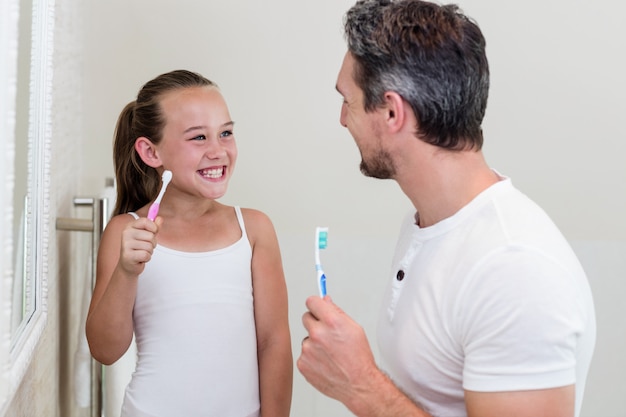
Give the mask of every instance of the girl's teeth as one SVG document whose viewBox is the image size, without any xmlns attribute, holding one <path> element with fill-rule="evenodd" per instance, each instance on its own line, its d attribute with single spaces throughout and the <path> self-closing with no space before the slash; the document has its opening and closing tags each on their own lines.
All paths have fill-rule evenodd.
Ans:
<svg viewBox="0 0 626 417">
<path fill-rule="evenodd" d="M 218 178 L 222 176 L 222 174 L 223 170 L 221 168 L 218 168 L 214 169 L 205 170 L 202 172 L 203 176 L 205 176 L 211 178 Z"/>
</svg>

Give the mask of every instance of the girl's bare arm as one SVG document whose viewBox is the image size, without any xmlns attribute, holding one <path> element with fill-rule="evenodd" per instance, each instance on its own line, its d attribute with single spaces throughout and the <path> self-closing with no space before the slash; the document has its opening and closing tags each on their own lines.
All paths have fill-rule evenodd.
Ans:
<svg viewBox="0 0 626 417">
<path fill-rule="evenodd" d="M 253 248 L 252 271 L 255 318 L 256 323 L 261 405 L 261 416 L 289 417 L 292 393 L 293 371 L 293 361 L 288 316 L 288 307 L 287 292 L 279 246 L 274 228 L 269 218 L 263 213 L 253 210 L 245 210 L 244 215 L 249 237 Z"/>
</svg>

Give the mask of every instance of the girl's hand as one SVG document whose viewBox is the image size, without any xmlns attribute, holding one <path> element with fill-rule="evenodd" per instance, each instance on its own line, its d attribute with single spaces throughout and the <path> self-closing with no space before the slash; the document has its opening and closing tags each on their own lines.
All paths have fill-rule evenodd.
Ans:
<svg viewBox="0 0 626 417">
<path fill-rule="evenodd" d="M 157 217 L 154 222 L 146 218 L 140 218 L 128 224 L 123 230 L 121 239 L 120 256 L 118 266 L 128 274 L 137 276 L 143 272 L 146 262 L 150 261 L 153 251 L 156 246 L 157 242 L 156 236 L 163 221 L 161 217 Z"/>
</svg>

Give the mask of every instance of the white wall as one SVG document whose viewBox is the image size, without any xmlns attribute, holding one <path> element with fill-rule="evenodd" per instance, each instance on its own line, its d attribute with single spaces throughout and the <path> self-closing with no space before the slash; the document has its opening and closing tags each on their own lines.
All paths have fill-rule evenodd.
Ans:
<svg viewBox="0 0 626 417">
<path fill-rule="evenodd" d="M 314 226 L 330 226 L 329 248 L 323 255 L 333 298 L 363 324 L 372 339 L 382 275 L 386 273 L 401 215 L 409 205 L 395 183 L 366 179 L 358 171 L 359 156 L 350 136 L 338 123 L 341 99 L 333 88 L 345 47 L 341 31 L 341 19 L 353 0 L 180 1 L 150 0 L 111 0 L 85 4 L 84 26 L 84 115 L 85 136 L 80 139 L 84 147 L 82 195 L 99 192 L 106 176 L 112 176 L 111 139 L 117 114 L 146 80 L 177 67 L 197 70 L 221 85 L 235 121 L 240 157 L 226 202 L 265 210 L 273 219 L 280 238 L 289 289 L 294 352 L 297 358 L 303 331 L 300 321 L 305 297 L 315 292 L 312 252 Z M 500 2 L 485 0 L 460 0 L 460 6 L 478 21 L 486 36 L 492 76 L 492 87 L 485 125 L 485 152 L 493 167 L 512 177 L 515 184 L 537 201 L 548 211 L 574 246 L 587 270 L 596 299 L 598 318 L 598 343 L 582 414 L 588 417 L 622 417 L 626 404 L 625 360 L 626 334 L 624 327 L 626 284 L 626 223 L 621 215 L 626 212 L 626 128 L 620 120 L 626 112 L 623 96 L 626 91 L 626 25 L 622 24 L 626 5 L 616 0 L 595 1 L 535 0 L 523 2 Z M 296 370 L 293 415 L 300 417 L 349 415 L 343 406 L 314 392 Z"/>
</svg>

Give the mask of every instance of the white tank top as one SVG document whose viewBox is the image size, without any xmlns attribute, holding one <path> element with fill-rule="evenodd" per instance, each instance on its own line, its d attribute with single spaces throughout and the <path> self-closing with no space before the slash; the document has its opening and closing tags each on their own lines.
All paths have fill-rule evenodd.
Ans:
<svg viewBox="0 0 626 417">
<path fill-rule="evenodd" d="M 215 251 L 194 253 L 182 252 L 157 245 L 139 280 L 133 315 L 138 354 L 136 369 L 127 388 L 122 409 L 122 417 L 193 416 L 238 417 L 258 417 L 260 409 L 256 336 L 251 275 L 252 250 L 248 240 L 240 208 L 234 207 L 243 236 L 230 246 Z"/>
</svg>

